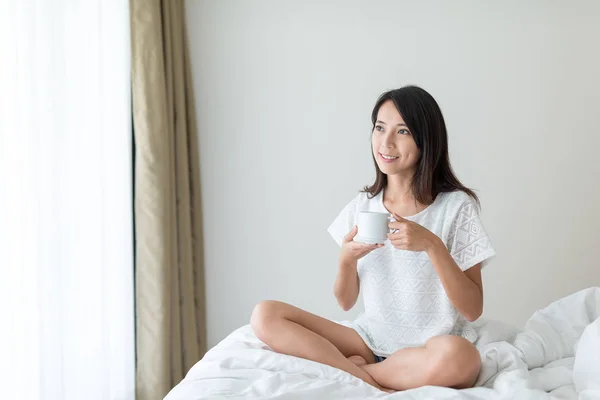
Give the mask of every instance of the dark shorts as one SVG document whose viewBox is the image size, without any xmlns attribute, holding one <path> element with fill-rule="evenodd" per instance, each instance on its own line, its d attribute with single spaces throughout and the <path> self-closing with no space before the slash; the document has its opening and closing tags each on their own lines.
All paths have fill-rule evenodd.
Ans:
<svg viewBox="0 0 600 400">
<path fill-rule="evenodd" d="M 386 357 L 378 356 L 379 355 L 374 355 L 375 359 L 375 362 L 378 363 L 383 361 L 387 358 Z"/>
</svg>

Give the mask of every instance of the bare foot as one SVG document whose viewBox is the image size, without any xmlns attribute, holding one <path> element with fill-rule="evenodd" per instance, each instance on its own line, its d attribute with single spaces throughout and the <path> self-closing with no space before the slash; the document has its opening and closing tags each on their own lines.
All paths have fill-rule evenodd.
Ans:
<svg viewBox="0 0 600 400">
<path fill-rule="evenodd" d="M 380 390 L 389 393 L 395 393 L 396 391 L 397 390 L 390 389 L 382 386 L 377 383 L 372 377 L 366 368 L 364 368 L 368 366 L 367 362 L 361 357 L 359 356 L 352 356 L 348 358 L 350 361 L 354 363 L 366 373 L 372 380 L 375 384 L 371 382 L 366 382 L 368 383 Z"/>
<path fill-rule="evenodd" d="M 394 394 L 395 390 L 389 389 L 382 386 L 376 381 L 372 377 L 368 371 L 364 368 L 368 365 L 365 359 L 360 356 L 352 356 L 348 357 L 349 361 L 350 361 L 356 365 L 364 372 L 366 376 L 362 378 L 365 382 L 378 389 L 385 392 Z"/>
<path fill-rule="evenodd" d="M 378 384 L 374 385 L 376 388 L 380 390 L 388 393 L 392 393 L 396 392 L 396 391 L 392 389 L 386 388 L 382 386 L 377 383 Z"/>
<path fill-rule="evenodd" d="M 360 367 L 367 364 L 366 360 L 362 357 L 357 355 L 352 356 L 348 357 L 348 360 L 352 362 L 354 364 Z"/>
</svg>

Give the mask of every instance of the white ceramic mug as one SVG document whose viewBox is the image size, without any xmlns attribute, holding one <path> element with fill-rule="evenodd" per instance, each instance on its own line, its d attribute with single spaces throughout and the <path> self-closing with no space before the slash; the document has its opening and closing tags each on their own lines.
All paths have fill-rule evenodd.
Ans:
<svg viewBox="0 0 600 400">
<path fill-rule="evenodd" d="M 358 215 L 358 219 L 357 223 L 358 231 L 354 241 L 370 244 L 376 244 L 383 243 L 387 238 L 389 231 L 390 214 L 388 213 L 361 211 Z"/>
</svg>

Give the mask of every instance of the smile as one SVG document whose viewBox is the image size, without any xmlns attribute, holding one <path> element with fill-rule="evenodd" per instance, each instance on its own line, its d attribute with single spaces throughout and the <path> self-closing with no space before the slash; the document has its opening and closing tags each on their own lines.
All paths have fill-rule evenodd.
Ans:
<svg viewBox="0 0 600 400">
<path fill-rule="evenodd" d="M 381 159 L 385 162 L 392 162 L 399 158 L 400 157 L 395 156 L 383 155 L 385 154 L 378 153 Z"/>
</svg>

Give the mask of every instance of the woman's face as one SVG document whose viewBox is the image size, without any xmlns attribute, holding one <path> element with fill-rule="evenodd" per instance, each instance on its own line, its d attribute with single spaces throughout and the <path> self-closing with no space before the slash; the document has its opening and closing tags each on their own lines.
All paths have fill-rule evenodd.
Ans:
<svg viewBox="0 0 600 400">
<path fill-rule="evenodd" d="M 397 110 L 392 101 L 387 101 L 383 103 L 378 111 L 377 118 L 372 135 L 372 151 L 378 166 L 383 173 L 387 175 L 394 175 L 399 174 L 413 177 L 417 165 L 421 156 L 421 152 L 418 148 L 412 136 L 402 117 Z"/>
</svg>

